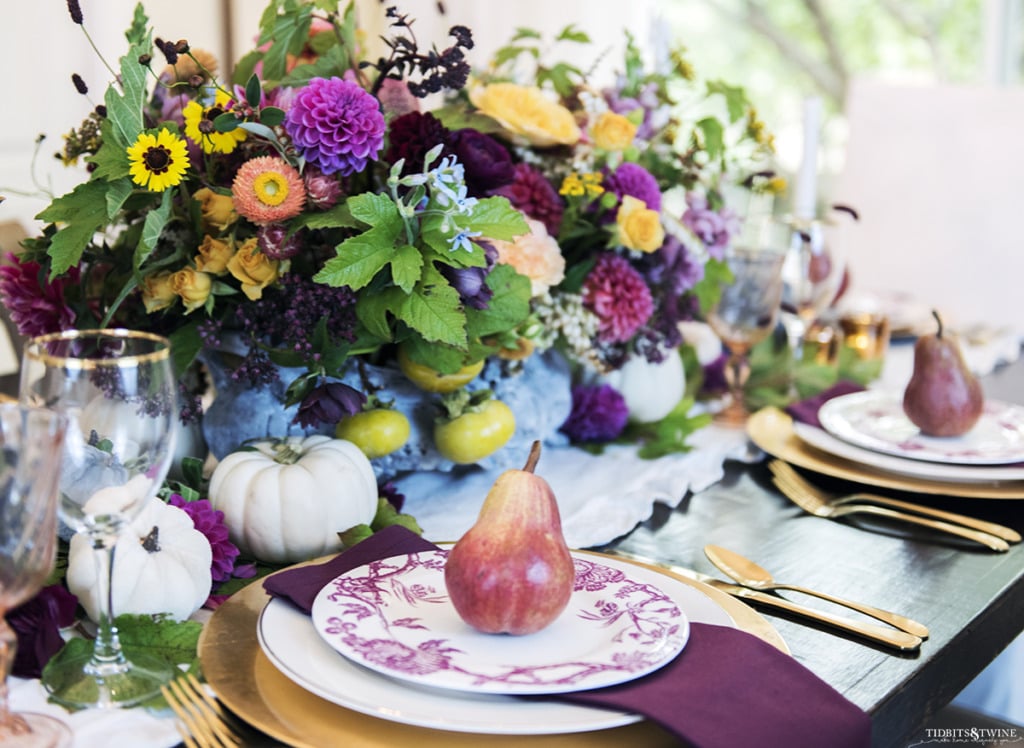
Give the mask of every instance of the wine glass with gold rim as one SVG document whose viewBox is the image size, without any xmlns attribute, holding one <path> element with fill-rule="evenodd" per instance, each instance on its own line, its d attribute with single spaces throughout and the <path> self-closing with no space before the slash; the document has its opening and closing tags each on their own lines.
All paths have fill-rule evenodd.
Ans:
<svg viewBox="0 0 1024 748">
<path fill-rule="evenodd" d="M 157 335 L 129 330 L 73 330 L 34 338 L 24 347 L 20 395 L 24 403 L 44 406 L 64 414 L 68 422 L 61 469 L 59 516 L 69 530 L 87 534 L 96 560 L 94 588 L 79 600 L 99 629 L 92 649 L 78 657 L 63 657 L 49 666 L 43 676 L 43 683 L 54 700 L 73 707 L 115 707 L 136 705 L 156 695 L 173 674 L 170 664 L 141 652 L 125 652 L 114 624 L 111 590 L 115 541 L 160 489 L 173 457 L 177 427 L 176 384 L 172 371 L 169 341 Z"/>
<path fill-rule="evenodd" d="M 0 406 L 0 669 L 0 744 L 30 748 L 49 748 L 71 745 L 71 732 L 62 721 L 42 714 L 9 711 L 6 681 L 14 660 L 17 644 L 16 634 L 5 621 L 6 613 L 38 593 L 54 564 L 57 535 L 58 482 L 65 425 L 65 419 L 54 412 L 5 404 Z"/>
<path fill-rule="evenodd" d="M 707 315 L 708 324 L 721 340 L 729 353 L 725 374 L 729 389 L 727 405 L 715 416 L 716 422 L 731 426 L 744 427 L 749 415 L 744 396 L 745 385 L 750 374 L 749 355 L 751 349 L 770 334 L 776 324 L 782 292 L 782 269 L 784 254 L 785 227 L 769 218 L 749 220 L 741 236 L 726 252 L 725 259 L 733 276 L 731 282 L 723 285 L 720 296 Z"/>
</svg>

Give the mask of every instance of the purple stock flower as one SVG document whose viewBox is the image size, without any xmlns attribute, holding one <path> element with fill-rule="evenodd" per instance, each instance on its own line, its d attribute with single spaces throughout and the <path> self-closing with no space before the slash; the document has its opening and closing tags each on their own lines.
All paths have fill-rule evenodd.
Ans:
<svg viewBox="0 0 1024 748">
<path fill-rule="evenodd" d="M 471 128 L 464 128 L 453 133 L 452 137 L 455 153 L 459 161 L 464 166 L 465 180 L 469 194 L 476 196 L 481 196 L 492 190 L 502 187 L 512 182 L 515 174 L 515 168 L 508 150 L 494 138 Z"/>
<path fill-rule="evenodd" d="M 17 635 L 17 650 L 12 669 L 12 675 L 25 678 L 38 678 L 44 666 L 65 644 L 59 630 L 74 624 L 79 599 L 60 584 L 44 587 L 32 598 L 10 612 L 7 616 L 8 623 Z"/>
<path fill-rule="evenodd" d="M 686 197 L 688 208 L 683 214 L 682 221 L 704 244 L 710 256 L 716 259 L 722 259 L 732 237 L 738 233 L 740 228 L 739 218 L 728 207 L 718 211 L 710 209 L 706 197 L 697 193 L 688 193 Z"/>
<path fill-rule="evenodd" d="M 336 424 L 346 416 L 353 415 L 361 410 L 366 400 L 366 396 L 352 387 L 340 382 L 329 382 L 313 389 L 300 403 L 295 422 L 304 427 L 316 427 L 322 424 Z"/>
<path fill-rule="evenodd" d="M 572 407 L 570 415 L 560 429 L 564 433 L 574 442 L 606 442 L 618 437 L 626 426 L 628 418 L 628 408 L 622 395 L 610 385 L 579 385 L 572 388 Z"/>
<path fill-rule="evenodd" d="M 77 315 L 65 302 L 64 292 L 66 285 L 77 285 L 80 273 L 77 268 L 70 268 L 64 279 L 40 280 L 41 269 L 38 263 L 31 261 L 21 262 L 13 253 L 8 253 L 7 262 L 0 266 L 0 296 L 19 332 L 27 338 L 72 328 Z"/>
<path fill-rule="evenodd" d="M 493 291 L 486 283 L 486 279 L 497 260 L 498 254 L 497 250 L 489 242 L 480 242 L 484 248 L 487 264 L 483 267 L 456 267 L 445 265 L 440 266 L 440 272 L 458 292 L 462 303 L 475 309 L 484 310 L 488 308 L 490 300 L 493 296 Z"/>
<path fill-rule="evenodd" d="M 377 99 L 353 82 L 333 77 L 329 79 L 313 78 L 306 87 L 297 92 L 285 120 L 284 126 L 300 153 L 310 162 L 319 166 L 325 174 L 339 173 L 344 176 L 362 171 L 370 160 L 375 160 L 383 144 L 385 124 Z"/>
<path fill-rule="evenodd" d="M 564 212 L 563 202 L 555 189 L 539 170 L 525 163 L 520 163 L 515 166 L 513 182 L 494 191 L 494 194 L 506 197 L 515 208 L 525 213 L 530 217 L 543 222 L 550 236 L 558 236 Z"/>
<path fill-rule="evenodd" d="M 657 180 L 644 167 L 632 162 L 624 162 L 613 172 L 605 178 L 604 185 L 607 190 L 617 195 L 621 203 L 622 196 L 629 195 L 643 201 L 650 210 L 659 211 L 661 207 L 661 193 Z"/>
<path fill-rule="evenodd" d="M 240 553 L 240 549 L 230 541 L 228 530 L 224 522 L 224 512 L 214 509 L 208 499 L 201 499 L 194 501 L 186 501 L 180 494 L 172 494 L 168 500 L 168 504 L 179 508 L 186 512 L 192 520 L 196 530 L 202 533 L 210 543 L 212 552 L 211 576 L 214 583 L 225 581 L 231 577 L 236 560 Z"/>
</svg>

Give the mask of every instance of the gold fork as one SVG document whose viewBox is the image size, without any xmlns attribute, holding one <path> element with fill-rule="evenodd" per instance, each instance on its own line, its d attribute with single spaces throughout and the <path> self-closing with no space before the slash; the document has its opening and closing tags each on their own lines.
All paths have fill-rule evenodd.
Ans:
<svg viewBox="0 0 1024 748">
<path fill-rule="evenodd" d="M 1008 542 L 991 534 L 941 520 L 928 518 L 876 505 L 854 503 L 835 506 L 824 499 L 817 490 L 809 490 L 806 481 L 794 481 L 785 471 L 781 471 L 775 466 L 776 460 L 768 465 L 773 473 L 773 481 L 782 493 L 807 512 L 816 516 L 835 519 L 852 514 L 866 514 L 904 521 L 944 532 L 974 541 L 996 551 L 1004 552 L 1009 549 Z"/>
<path fill-rule="evenodd" d="M 187 672 L 161 688 L 161 693 L 184 726 L 184 730 L 179 727 L 186 748 L 240 748 L 244 743 L 226 721 L 230 718 L 215 699 L 207 693 L 205 689 L 195 676 Z"/>
<path fill-rule="evenodd" d="M 1021 543 L 1022 537 L 1018 532 L 1009 527 L 959 514 L 866 492 L 855 492 L 841 496 L 832 495 L 820 489 L 809 482 L 790 465 L 780 460 L 773 460 L 769 466 L 774 475 L 787 478 L 791 483 L 809 493 L 816 495 L 832 506 L 836 506 L 853 503 L 867 503 L 881 505 L 943 520 L 975 529 L 1003 539 L 1009 543 Z"/>
</svg>

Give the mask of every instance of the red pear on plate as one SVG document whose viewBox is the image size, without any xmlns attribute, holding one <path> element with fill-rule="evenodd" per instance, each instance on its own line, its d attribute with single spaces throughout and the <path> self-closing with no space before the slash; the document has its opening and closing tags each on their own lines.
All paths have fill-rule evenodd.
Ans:
<svg viewBox="0 0 1024 748">
<path fill-rule="evenodd" d="M 574 587 L 575 575 L 573 560 L 563 535 L 557 501 L 548 483 L 533 472 L 540 456 L 540 441 L 535 441 L 523 470 L 507 470 L 499 476 L 490 489 L 475 523 L 452 548 L 445 563 L 444 578 L 449 597 L 459 616 L 467 623 L 482 632 L 521 635 L 537 632 L 551 624 L 567 606 Z"/>
<path fill-rule="evenodd" d="M 941 317 L 933 310 L 938 327 L 936 334 L 920 336 L 915 344 L 912 376 L 904 392 L 903 409 L 908 418 L 927 436 L 952 437 L 965 434 L 977 423 L 983 411 L 984 397 L 980 383 L 967 366 L 954 336 L 944 335 Z"/>
</svg>

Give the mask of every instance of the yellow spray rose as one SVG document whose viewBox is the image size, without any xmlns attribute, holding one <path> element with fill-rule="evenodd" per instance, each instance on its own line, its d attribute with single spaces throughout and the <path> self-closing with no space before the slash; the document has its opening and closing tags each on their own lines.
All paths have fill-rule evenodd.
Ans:
<svg viewBox="0 0 1024 748">
<path fill-rule="evenodd" d="M 631 145 L 637 132 L 637 127 L 623 115 L 609 111 L 605 111 L 600 114 L 590 128 L 590 133 L 595 145 L 599 148 L 610 151 L 621 151 Z"/>
<path fill-rule="evenodd" d="M 212 275 L 189 268 L 184 268 L 170 275 L 170 285 L 175 294 L 180 297 L 188 313 L 202 307 L 210 296 L 212 284 Z"/>
<path fill-rule="evenodd" d="M 142 297 L 147 314 L 167 308 L 176 301 L 178 297 L 170 284 L 171 272 L 161 272 L 145 277 L 142 282 Z"/>
<path fill-rule="evenodd" d="M 658 212 L 647 208 L 645 202 L 629 195 L 624 195 L 616 217 L 618 241 L 626 248 L 646 252 L 652 252 L 660 248 L 664 242 L 665 234 Z"/>
<path fill-rule="evenodd" d="M 201 215 L 204 222 L 208 225 L 222 231 L 237 221 L 238 216 L 234 208 L 234 202 L 231 195 L 225 195 L 215 192 L 207 187 L 203 187 L 195 192 L 193 197 L 200 202 Z"/>
<path fill-rule="evenodd" d="M 203 272 L 222 275 L 227 272 L 227 263 L 235 253 L 233 241 L 216 239 L 207 234 L 198 249 L 198 253 L 194 259 L 197 269 Z"/>
<path fill-rule="evenodd" d="M 258 250 L 257 239 L 254 237 L 247 240 L 230 259 L 226 265 L 232 276 L 241 282 L 241 288 L 244 294 L 251 300 L 259 300 L 262 296 L 262 290 L 278 279 L 280 262 L 271 259 Z"/>
<path fill-rule="evenodd" d="M 571 112 L 563 106 L 549 99 L 539 88 L 523 86 L 511 83 L 497 83 L 477 88 L 470 92 L 471 102 L 483 113 L 493 118 L 509 133 L 520 136 L 535 146 L 572 145 L 580 140 L 581 132 Z"/>
</svg>

